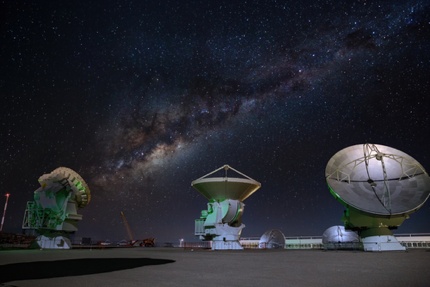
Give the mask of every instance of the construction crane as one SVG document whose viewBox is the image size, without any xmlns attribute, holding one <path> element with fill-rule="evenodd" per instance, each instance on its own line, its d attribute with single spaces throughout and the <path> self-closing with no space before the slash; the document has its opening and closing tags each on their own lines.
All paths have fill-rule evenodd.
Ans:
<svg viewBox="0 0 430 287">
<path fill-rule="evenodd" d="M 131 243 L 133 243 L 134 239 L 134 237 L 130 227 L 126 218 L 123 212 L 121 210 L 121 217 L 124 224 L 129 237 Z"/>
<path fill-rule="evenodd" d="M 125 213 L 121 211 L 121 217 L 128 234 L 130 241 L 130 245 L 134 246 L 155 247 L 155 238 L 148 238 L 141 240 L 135 240 L 132 231 L 124 214 Z"/>
</svg>

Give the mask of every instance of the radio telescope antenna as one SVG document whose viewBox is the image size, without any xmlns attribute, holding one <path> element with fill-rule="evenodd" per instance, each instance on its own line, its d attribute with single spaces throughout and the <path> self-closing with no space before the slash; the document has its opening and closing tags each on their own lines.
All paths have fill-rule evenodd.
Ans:
<svg viewBox="0 0 430 287">
<path fill-rule="evenodd" d="M 261 187 L 260 183 L 227 165 L 225 165 L 193 181 L 190 185 L 201 193 L 204 197 L 208 199 L 207 210 L 202 210 L 200 218 L 195 220 L 195 233 L 201 240 L 212 241 L 212 250 L 243 249 L 239 242 L 240 235 L 242 230 L 245 226 L 241 219 L 244 209 L 243 201 L 250 196 Z M 244 178 L 228 177 L 228 170 L 234 171 Z M 224 177 L 208 177 L 224 169 Z"/>
<path fill-rule="evenodd" d="M 39 179 L 40 187 L 34 193 L 34 201 L 27 202 L 27 207 L 24 214 L 24 218 L 22 226 L 23 230 L 33 230 L 38 233 L 37 242 L 41 248 L 52 249 L 70 249 L 71 247 L 69 236 L 78 230 L 77 225 L 80 220 L 82 220 L 82 215 L 78 214 L 77 210 L 88 205 L 91 199 L 90 189 L 86 183 L 79 174 L 69 168 L 63 167 L 59 167 L 50 173 L 42 175 Z"/>
<path fill-rule="evenodd" d="M 331 194 L 346 207 L 343 219 L 346 229 L 357 231 L 362 239 L 364 249 L 368 251 L 387 250 L 402 250 L 406 249 L 393 237 L 391 230 L 398 228 L 409 215 L 417 211 L 430 196 L 430 178 L 424 169 L 415 159 L 403 152 L 388 146 L 365 143 L 367 144 L 350 146 L 336 153 L 329 161 L 326 168 L 326 178 Z"/>
<path fill-rule="evenodd" d="M 322 242 L 325 249 L 359 249 L 361 246 L 362 248 L 360 239 L 357 233 L 349 230 L 345 230 L 344 226 L 332 226 L 324 231 L 322 238 Z"/>
<path fill-rule="evenodd" d="M 267 231 L 261 236 L 259 241 L 259 245 L 258 245 L 260 249 L 284 249 L 285 247 L 285 236 L 280 230 L 276 229 L 272 229 Z"/>
</svg>

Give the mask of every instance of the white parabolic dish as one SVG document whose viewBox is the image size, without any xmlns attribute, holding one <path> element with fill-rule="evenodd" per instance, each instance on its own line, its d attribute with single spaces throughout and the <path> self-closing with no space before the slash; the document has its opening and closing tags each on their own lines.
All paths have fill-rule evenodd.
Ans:
<svg viewBox="0 0 430 287">
<path fill-rule="evenodd" d="M 260 188 L 261 184 L 257 181 L 236 170 L 228 165 L 225 165 L 192 182 L 191 185 L 210 201 L 222 201 L 226 199 L 231 199 L 238 200 L 242 202 Z M 232 170 L 244 177 L 245 178 L 228 177 L 227 172 L 228 170 Z M 225 177 L 207 177 L 223 169 L 225 170 Z"/>
<path fill-rule="evenodd" d="M 196 180 L 192 182 L 192 186 L 200 192 L 204 196 L 209 200 L 221 201 L 227 199 L 233 199 L 243 201 L 251 195 L 260 188 L 261 184 L 258 182 L 250 179 L 240 178 L 218 177 L 214 177 L 212 178 L 203 178 Z"/>
<path fill-rule="evenodd" d="M 419 209 L 429 197 L 430 191 L 430 178 L 424 169 L 414 158 L 399 150 L 384 145 L 366 144 L 361 144 L 348 147 L 336 153 L 329 161 L 326 167 L 326 179 L 332 193 L 344 204 L 366 213 L 381 215 L 395 215 L 412 213 Z"/>
</svg>

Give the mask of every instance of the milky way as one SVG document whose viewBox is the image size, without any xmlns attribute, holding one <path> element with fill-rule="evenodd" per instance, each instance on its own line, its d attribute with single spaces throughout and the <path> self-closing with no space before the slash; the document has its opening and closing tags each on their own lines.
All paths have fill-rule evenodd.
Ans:
<svg viewBox="0 0 430 287">
<path fill-rule="evenodd" d="M 128 92 L 131 96 L 116 115 L 113 121 L 102 132 L 102 140 L 107 143 L 106 151 L 107 167 L 116 172 L 129 170 L 133 175 L 137 172 L 145 173 L 165 158 L 182 152 L 193 142 L 206 139 L 205 135 L 210 131 L 229 128 L 232 121 L 241 120 L 254 120 L 250 114 L 262 112 L 266 117 L 268 113 L 260 109 L 266 105 L 297 104 L 296 98 L 306 97 L 318 97 L 319 101 L 324 100 L 325 94 L 311 93 L 316 89 L 324 88 L 324 83 L 336 81 L 339 73 L 348 73 L 346 70 L 357 61 L 364 61 L 358 69 L 367 70 L 396 55 L 382 55 L 381 50 L 389 48 L 391 53 L 398 53 L 393 47 L 403 29 L 412 28 L 422 20 L 423 3 L 414 6 L 383 8 L 379 5 L 365 8 L 365 2 L 357 13 L 356 20 L 351 20 L 346 12 L 341 16 L 336 16 L 322 25 L 316 27 L 313 33 L 303 35 L 301 39 L 278 51 L 267 51 L 261 42 L 270 41 L 261 37 L 261 32 L 249 35 L 243 34 L 232 38 L 219 36 L 210 38 L 197 49 L 208 50 L 205 61 L 217 71 L 215 75 L 207 75 L 206 65 L 186 78 L 187 87 L 176 86 L 170 87 L 170 79 L 155 76 L 147 82 L 136 81 L 137 90 Z M 190 63 L 182 67 L 184 71 L 196 68 L 192 57 Z M 240 60 L 253 63 L 245 66 Z M 362 85 L 371 80 L 364 77 Z M 235 66 L 234 70 L 230 72 L 230 65 Z"/>
<path fill-rule="evenodd" d="M 278 228 L 288 235 L 307 234 L 318 235 L 331 225 L 339 224 L 343 209 L 329 194 L 324 178 L 324 169 L 329 158 L 340 149 L 357 143 L 372 142 L 392 146 L 412 155 L 429 169 L 430 157 L 424 150 L 423 132 L 429 128 L 428 104 L 430 57 L 429 3 L 421 1 L 369 1 L 282 3 L 272 1 L 261 3 L 198 2 L 194 3 L 116 3 L 107 1 L 81 7 L 71 4 L 61 7 L 55 3 L 23 5 L 7 3 L 2 35 L 5 46 L 1 48 L 2 68 L 1 91 L 7 106 L 2 116 L 2 185 L 11 186 L 14 178 L 23 173 L 26 182 L 16 188 L 17 197 L 9 220 L 19 226 L 26 200 L 30 200 L 38 176 L 61 165 L 77 170 L 87 181 L 93 193 L 93 202 L 85 209 L 80 234 L 118 239 L 125 235 L 119 214 L 123 210 L 139 236 L 153 235 L 168 240 L 184 237 L 193 238 L 193 221 L 205 207 L 205 199 L 190 187 L 191 181 L 227 163 L 261 182 L 263 187 L 245 202 L 244 231 L 246 236 L 260 236 L 267 228 Z M 423 218 L 430 213 L 428 204 L 404 226 L 404 232 L 428 232 L 430 227 Z M 29 165 L 20 170 L 23 162 Z"/>
</svg>

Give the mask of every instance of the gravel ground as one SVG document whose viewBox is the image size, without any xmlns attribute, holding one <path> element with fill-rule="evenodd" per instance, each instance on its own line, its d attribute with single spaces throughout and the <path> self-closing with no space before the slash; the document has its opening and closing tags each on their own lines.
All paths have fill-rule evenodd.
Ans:
<svg viewBox="0 0 430 287">
<path fill-rule="evenodd" d="M 398 286 L 425 287 L 430 286 L 430 250 L 410 250 L 406 252 L 323 251 L 319 250 L 260 250 L 226 251 L 198 250 L 171 248 L 114 248 L 110 249 L 34 250 L 0 250 L 0 286 L 19 286 L 23 287 L 76 286 L 202 286 L 318 286 L 388 286 L 393 287 Z"/>
</svg>

